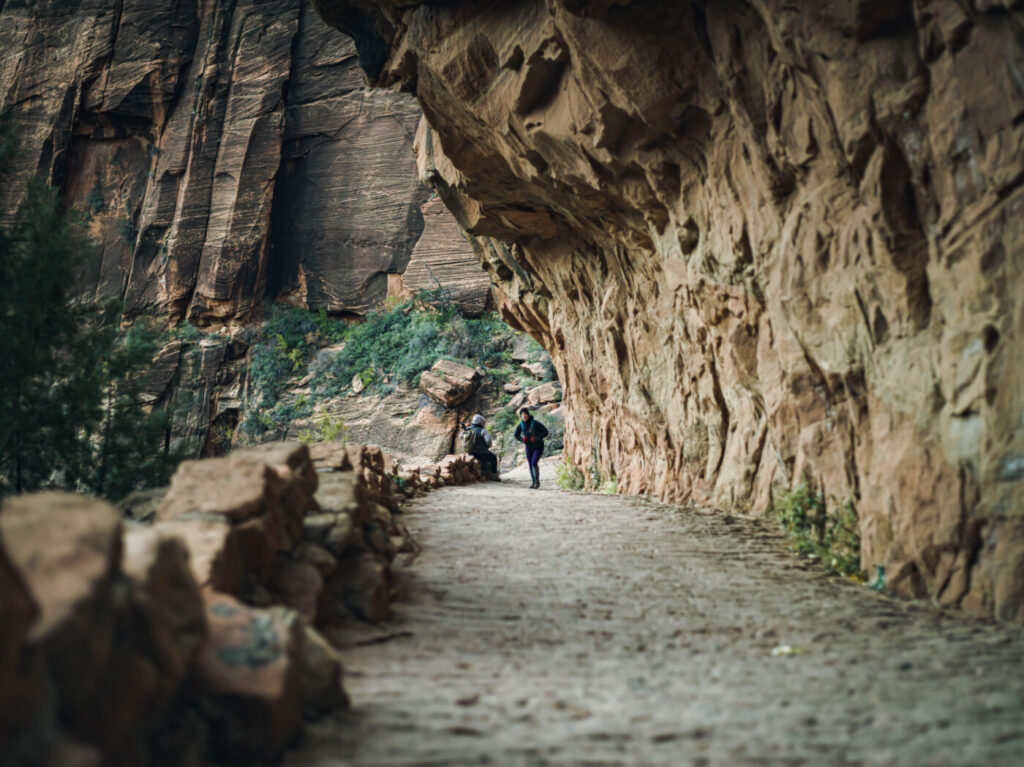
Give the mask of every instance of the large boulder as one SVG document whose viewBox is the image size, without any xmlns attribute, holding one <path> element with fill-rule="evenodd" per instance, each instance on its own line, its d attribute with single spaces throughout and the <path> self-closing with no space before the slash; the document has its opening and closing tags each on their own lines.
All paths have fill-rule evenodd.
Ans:
<svg viewBox="0 0 1024 767">
<path fill-rule="evenodd" d="M 200 591 L 189 569 L 188 553 L 181 541 L 157 531 L 133 528 L 123 533 L 120 517 L 110 505 L 84 496 L 47 492 L 9 499 L 0 511 L 0 537 L 7 547 L 0 578 L 12 572 L 38 609 L 38 618 L 20 641 L 19 664 L 29 672 L 11 681 L 0 654 L 0 682 L 4 687 L 0 705 L 0 728 L 16 720 L 20 726 L 5 743 L 6 757 L 15 763 L 68 764 L 147 764 L 153 744 L 167 731 L 168 714 L 177 704 L 179 690 L 206 631 Z M 24 630 L 25 607 L 13 585 L 4 589 L 4 604 L 12 604 L 12 620 L 2 628 L 5 640 Z M 11 718 L 8 705 L 21 707 Z"/>
<path fill-rule="evenodd" d="M 193 567 L 200 583 L 228 593 L 241 594 L 247 586 L 267 584 L 273 575 L 277 555 L 301 542 L 305 513 L 318 509 L 315 497 L 318 478 L 307 447 L 299 443 L 273 443 L 238 451 L 226 457 L 184 462 L 178 469 L 156 513 L 157 524 L 186 539 L 193 554 Z"/>
<path fill-rule="evenodd" d="M 193 681 L 193 689 L 212 725 L 212 748 L 219 761 L 244 764 L 269 762 L 298 734 L 302 712 L 302 677 L 301 658 L 302 626 L 293 612 L 280 608 L 260 609 L 250 608 L 227 595 L 206 592 L 206 613 L 210 631 L 200 650 Z"/>
<path fill-rule="evenodd" d="M 421 390 L 440 404 L 450 408 L 463 403 L 477 391 L 481 380 L 481 375 L 476 369 L 447 360 L 439 360 L 429 370 L 421 374 L 419 386 Z"/>
<path fill-rule="evenodd" d="M 391 615 L 389 600 L 390 572 L 387 558 L 374 553 L 366 552 L 339 560 L 337 567 L 325 584 L 326 592 L 331 599 L 325 619 L 331 622 L 343 620 L 352 615 L 372 623 L 380 623 Z"/>
<path fill-rule="evenodd" d="M 4 540 L 10 560 L 40 612 L 29 633 L 28 641 L 40 651 L 59 690 L 58 705 L 61 718 L 86 734 L 92 721 L 91 715 L 107 692 L 102 674 L 111 657 L 117 626 L 112 618 L 122 597 L 118 572 L 121 554 L 121 520 L 114 509 L 102 501 L 67 493 L 47 492 L 12 498 L 4 503 L 0 516 L 0 536 Z"/>
<path fill-rule="evenodd" d="M 354 444 L 375 444 L 401 462 L 419 463 L 437 460 L 450 449 L 457 426 L 457 414 L 436 402 L 417 388 L 411 390 L 400 386 L 396 391 L 384 397 L 372 396 L 341 397 L 320 404 L 312 417 L 313 421 L 325 417 L 333 421 L 344 421 L 347 441 Z M 307 427 L 297 420 L 289 428 L 288 434 L 298 436 Z"/>
<path fill-rule="evenodd" d="M 206 618 L 201 590 L 190 569 L 190 551 L 182 540 L 164 531 L 152 528 L 129 528 L 124 534 L 123 572 L 134 584 L 134 600 L 147 637 L 152 643 L 152 655 L 164 674 L 176 684 L 183 678 L 206 634 Z"/>
<path fill-rule="evenodd" d="M 240 595 L 246 584 L 246 564 L 243 559 L 240 543 L 234 528 L 224 516 L 214 514 L 206 515 L 197 513 L 182 515 L 166 522 L 159 523 L 156 527 L 167 534 L 180 538 L 190 553 L 190 566 L 195 580 L 202 586 L 226 593 Z"/>
<path fill-rule="evenodd" d="M 562 389 L 560 385 L 557 381 L 551 381 L 531 388 L 526 390 L 526 404 L 530 407 L 537 407 L 548 404 L 560 402 L 562 398 Z"/>
<path fill-rule="evenodd" d="M 165 495 L 156 512 L 157 520 L 162 521 L 175 518 L 183 514 L 198 512 L 223 515 L 235 524 L 253 517 L 284 512 L 289 517 L 301 516 L 307 509 L 316 508 L 312 498 L 317 486 L 317 477 L 306 446 L 297 443 L 274 443 L 236 451 L 227 457 L 183 462 L 178 468 Z"/>
<path fill-rule="evenodd" d="M 33 599 L 26 583 L 8 555 L 0 527 L 0 743 L 12 743 L 18 733 L 26 731 L 38 692 L 39 676 L 24 668 L 23 650 L 30 628 L 39 616 L 39 609 Z"/>
</svg>

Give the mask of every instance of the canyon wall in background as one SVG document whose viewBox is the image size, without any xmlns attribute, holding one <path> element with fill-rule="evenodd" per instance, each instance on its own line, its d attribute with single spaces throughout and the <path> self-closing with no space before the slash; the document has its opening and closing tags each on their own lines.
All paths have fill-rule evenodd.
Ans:
<svg viewBox="0 0 1024 767">
<path fill-rule="evenodd" d="M 544 342 L 566 387 L 568 456 L 583 467 L 596 457 L 625 491 L 758 511 L 803 481 L 835 507 L 848 504 L 858 512 L 864 569 L 883 568 L 886 588 L 1014 618 L 1024 617 L 1024 371 L 1022 363 L 1024 204 L 1024 18 L 1020 2 L 928 0 L 654 2 L 637 0 L 440 3 L 315 0 L 326 20 L 353 35 L 371 82 L 416 93 L 430 127 L 420 135 L 420 169 L 468 232 L 495 282 L 503 316 Z"/>
<path fill-rule="evenodd" d="M 59 1 L 43 5 L 8 2 L 0 6 L 0 105 L 11 123 L 18 146 L 12 170 L 16 182 L 0 190 L 0 213 L 15 210 L 28 177 L 37 172 L 63 190 L 66 203 L 85 214 L 87 232 L 99 245 L 81 277 L 84 297 L 124 298 L 129 315 L 153 314 L 203 325 L 246 318 L 268 297 L 335 313 L 363 314 L 391 293 L 435 288 L 441 278 L 463 310 L 480 313 L 488 300 L 488 281 L 450 217 L 419 182 L 411 146 L 421 111 L 409 95 L 367 90 L 351 41 L 323 23 L 308 4 L 295 0 L 175 0 L 169 2 Z"/>
<path fill-rule="evenodd" d="M 302 0 L 189 0 L 121 2 L 59 0 L 47 3 L 0 2 L 0 109 L 18 146 L 0 190 L 0 221 L 15 210 L 34 174 L 60 188 L 66 204 L 84 216 L 83 227 L 95 245 L 82 269 L 79 292 L 84 300 L 123 299 L 127 316 L 154 315 L 171 327 L 186 320 L 206 331 L 203 337 L 181 338 L 164 347 L 145 383 L 151 404 L 174 410 L 173 438 L 190 454 L 217 453 L 233 441 L 250 389 L 249 353 L 267 298 L 338 315 L 361 316 L 390 296 L 440 289 L 467 315 L 480 315 L 489 303 L 489 279 L 447 209 L 419 180 L 412 145 L 421 113 L 411 95 L 367 89 L 351 40 L 329 27 Z"/>
</svg>

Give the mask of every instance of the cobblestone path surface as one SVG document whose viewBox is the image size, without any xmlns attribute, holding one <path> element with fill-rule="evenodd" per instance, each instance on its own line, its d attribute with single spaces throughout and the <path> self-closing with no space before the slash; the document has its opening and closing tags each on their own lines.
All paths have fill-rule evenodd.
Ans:
<svg viewBox="0 0 1024 767">
<path fill-rule="evenodd" d="M 791 555 L 782 540 L 760 521 L 670 507 L 639 499 L 558 492 L 549 479 L 541 491 L 528 490 L 525 479 L 440 490 L 408 506 L 405 521 L 424 549 L 398 576 L 403 589 L 393 622 L 345 651 L 353 711 L 312 725 L 302 746 L 288 755 L 288 765 L 829 765 L 1024 765 L 1024 631 L 1018 626 L 998 625 L 881 595 L 817 571 Z"/>
</svg>

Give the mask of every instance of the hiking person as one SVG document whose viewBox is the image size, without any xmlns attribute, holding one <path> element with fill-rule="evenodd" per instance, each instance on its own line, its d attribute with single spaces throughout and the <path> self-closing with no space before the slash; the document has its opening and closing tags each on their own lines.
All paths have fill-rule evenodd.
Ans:
<svg viewBox="0 0 1024 767">
<path fill-rule="evenodd" d="M 492 443 L 492 436 L 485 427 L 485 418 L 479 413 L 472 418 L 470 427 L 465 430 L 463 437 L 464 450 L 479 461 L 483 469 L 485 477 L 499 482 L 498 461 L 497 456 L 489 450 Z"/>
<path fill-rule="evenodd" d="M 520 411 L 521 422 L 517 425 L 514 435 L 516 440 L 524 443 L 532 481 L 530 489 L 538 489 L 540 485 L 538 463 L 544 452 L 544 439 L 548 434 L 548 430 L 538 421 L 532 417 L 528 408 L 523 407 Z"/>
</svg>

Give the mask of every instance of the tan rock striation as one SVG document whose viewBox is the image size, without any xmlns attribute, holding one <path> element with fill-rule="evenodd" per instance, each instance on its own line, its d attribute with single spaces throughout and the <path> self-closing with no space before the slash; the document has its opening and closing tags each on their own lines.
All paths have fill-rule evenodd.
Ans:
<svg viewBox="0 0 1024 767">
<path fill-rule="evenodd" d="M 409 95 L 365 89 L 351 40 L 338 35 L 300 0 L 232 0 L 123 3 L 101 0 L 95 3 L 47 5 L 8 3 L 0 7 L 0 110 L 10 120 L 18 146 L 11 169 L 14 182 L 0 189 L 0 217 L 16 209 L 28 178 L 37 172 L 63 190 L 67 204 L 85 213 L 87 233 L 99 244 L 80 277 L 83 296 L 102 299 L 124 298 L 130 314 L 157 314 L 204 324 L 247 317 L 266 297 L 280 297 L 315 309 L 362 314 L 387 297 L 389 276 L 400 279 L 419 245 L 411 288 L 433 287 L 428 265 L 462 308 L 483 312 L 489 282 L 451 218 L 419 183 L 411 147 L 421 112 Z"/>
<path fill-rule="evenodd" d="M 1024 459 L 1021 270 L 1024 239 L 1024 14 L 1016 2 L 851 2 L 580 2 L 572 0 L 461 4 L 315 0 L 325 19 L 354 35 L 371 82 L 415 92 L 432 129 L 420 129 L 420 168 L 468 232 L 499 289 L 503 316 L 545 343 L 565 386 L 567 454 L 578 464 L 587 465 L 594 449 L 625 491 L 758 510 L 801 481 L 809 481 L 832 506 L 851 503 L 859 515 L 864 568 L 884 567 L 887 588 L 1013 618 L 1024 618 Z"/>
</svg>

